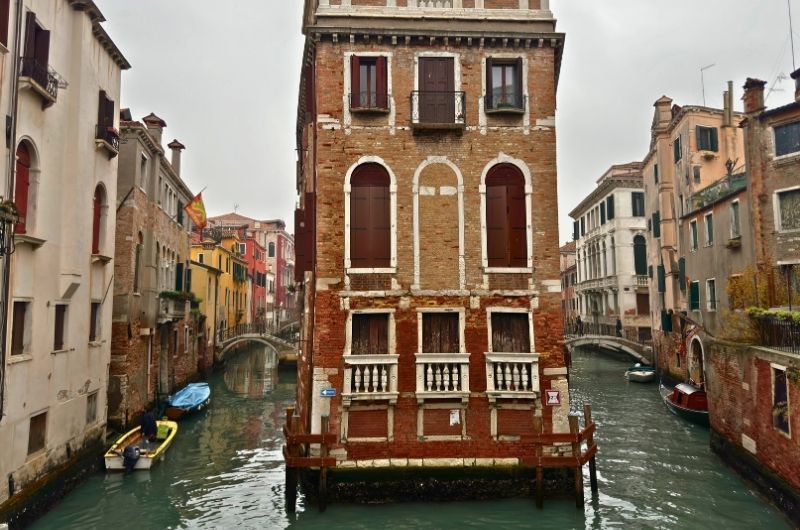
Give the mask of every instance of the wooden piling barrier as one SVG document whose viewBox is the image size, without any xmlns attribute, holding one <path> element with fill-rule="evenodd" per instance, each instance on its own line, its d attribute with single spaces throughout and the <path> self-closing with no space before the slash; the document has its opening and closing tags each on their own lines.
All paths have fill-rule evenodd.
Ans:
<svg viewBox="0 0 800 530">
<path fill-rule="evenodd" d="M 336 443 L 336 435 L 329 432 L 329 417 L 324 415 L 321 419 L 321 434 L 307 434 L 301 424 L 299 417 L 295 415 L 295 407 L 288 407 L 286 424 L 282 430 L 287 444 L 283 446 L 283 454 L 285 462 L 286 480 L 286 487 L 285 498 L 287 511 L 293 513 L 296 509 L 296 503 L 299 473 L 299 469 L 319 468 L 319 511 L 324 511 L 327 505 L 327 469 L 336 466 L 336 458 L 329 456 L 329 445 Z M 310 456 L 309 445 L 320 444 L 320 456 Z M 305 451 L 300 450 L 305 447 Z"/>
<path fill-rule="evenodd" d="M 593 496 L 597 496 L 598 492 L 598 487 L 596 467 L 596 456 L 592 455 L 589 461 L 590 481 L 591 491 Z M 587 427 L 593 423 L 591 405 L 587 404 L 584 407 L 584 420 Z M 587 442 L 589 447 L 594 446 L 593 431 L 588 431 Z"/>
<path fill-rule="evenodd" d="M 285 470 L 285 496 L 286 510 L 290 513 L 296 512 L 297 489 L 298 485 L 298 469 L 287 464 Z M 284 434 L 292 435 L 296 434 L 299 421 L 295 421 L 294 415 L 295 413 L 295 407 L 291 406 L 286 408 L 286 425 L 284 429 Z M 290 444 L 283 447 L 285 455 L 292 457 L 299 456 L 299 447 Z M 289 437 L 287 435 L 287 444 Z"/>
<path fill-rule="evenodd" d="M 542 509 L 543 507 L 544 474 L 544 470 L 541 464 L 543 453 L 543 448 L 541 443 L 535 444 L 537 464 L 536 469 L 536 479 L 535 490 L 536 504 L 537 508 Z M 538 417 L 534 417 L 534 432 L 537 436 L 541 436 L 543 433 L 543 422 L 542 418 L 537 416 Z"/>
<path fill-rule="evenodd" d="M 319 493 L 318 491 L 319 505 L 318 507 L 320 512 L 324 512 L 327 506 L 327 467 L 323 464 L 320 468 L 319 481 Z M 324 435 L 329 433 L 329 416 L 323 415 L 321 418 L 321 433 Z M 323 440 L 320 446 L 320 455 L 321 456 L 323 463 L 328 456 L 328 444 Z"/>
<path fill-rule="evenodd" d="M 576 506 L 580 509 L 584 504 L 583 480 L 581 460 L 581 439 L 579 433 L 578 416 L 568 416 L 570 433 L 573 437 L 572 446 L 572 456 L 578 465 L 574 467 L 575 479 Z"/>
</svg>

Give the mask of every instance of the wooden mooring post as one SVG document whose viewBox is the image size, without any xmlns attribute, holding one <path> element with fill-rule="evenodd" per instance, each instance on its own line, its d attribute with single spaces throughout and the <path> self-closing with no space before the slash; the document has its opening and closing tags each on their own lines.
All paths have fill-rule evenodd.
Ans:
<svg viewBox="0 0 800 530">
<path fill-rule="evenodd" d="M 593 496 L 597 496 L 598 492 L 598 487 L 596 465 L 596 455 L 593 454 L 589 461 L 590 483 L 591 491 Z M 585 425 L 594 425 L 592 414 L 591 406 L 587 404 L 584 407 L 584 417 Z M 594 446 L 593 431 L 588 431 L 587 442 L 589 447 Z"/>
<path fill-rule="evenodd" d="M 544 469 L 542 465 L 543 447 L 541 443 L 537 443 L 535 447 L 537 463 L 536 470 L 536 505 L 539 509 L 543 508 L 544 475 Z M 539 438 L 543 433 L 543 421 L 541 417 L 534 417 L 534 432 Z"/>
<path fill-rule="evenodd" d="M 296 511 L 296 506 L 298 482 L 298 468 L 290 466 L 287 464 L 285 468 L 285 496 L 286 508 L 288 512 L 293 513 Z M 286 425 L 284 429 L 284 433 L 288 440 L 289 436 L 297 435 L 299 424 L 299 418 L 295 418 L 295 407 L 291 406 L 286 408 Z M 299 456 L 299 446 L 295 445 L 284 446 L 284 453 L 291 457 L 295 457 Z"/>
<path fill-rule="evenodd" d="M 321 419 L 321 434 L 306 434 L 298 416 L 295 416 L 295 407 L 287 407 L 286 425 L 282 428 L 286 443 L 283 448 L 286 472 L 286 489 L 285 494 L 286 510 L 291 513 L 295 512 L 297 495 L 299 471 L 302 468 L 319 468 L 319 508 L 321 512 L 326 509 L 328 493 L 327 483 L 328 467 L 336 467 L 336 459 L 329 456 L 329 445 L 336 443 L 336 435 L 329 432 L 329 417 L 324 415 Z M 320 456 L 310 456 L 309 444 L 320 444 Z"/>
<path fill-rule="evenodd" d="M 574 468 L 574 482 L 576 498 L 576 507 L 580 508 L 584 505 L 585 499 L 584 500 L 583 482 L 582 467 L 580 458 L 581 456 L 581 438 L 579 432 L 579 418 L 576 416 L 569 416 L 568 420 L 569 422 L 570 433 L 573 437 L 572 444 L 572 456 L 577 464 Z"/>
</svg>

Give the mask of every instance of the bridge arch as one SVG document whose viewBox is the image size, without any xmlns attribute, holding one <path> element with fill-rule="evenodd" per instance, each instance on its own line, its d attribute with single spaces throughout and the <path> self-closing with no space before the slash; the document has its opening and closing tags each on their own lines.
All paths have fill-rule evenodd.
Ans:
<svg viewBox="0 0 800 530">
<path fill-rule="evenodd" d="M 234 347 L 240 344 L 250 342 L 261 344 L 269 348 L 278 356 L 279 352 L 275 345 L 267 338 L 262 335 L 242 335 L 228 340 L 222 343 L 222 348 L 219 354 L 221 358 Z"/>
</svg>

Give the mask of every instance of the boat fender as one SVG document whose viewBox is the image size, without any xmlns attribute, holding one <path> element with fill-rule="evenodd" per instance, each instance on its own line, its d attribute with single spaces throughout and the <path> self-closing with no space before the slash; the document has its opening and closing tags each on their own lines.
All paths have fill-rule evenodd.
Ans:
<svg viewBox="0 0 800 530">
<path fill-rule="evenodd" d="M 131 445 L 125 448 L 122 455 L 123 457 L 123 465 L 127 473 L 132 472 L 134 468 L 140 457 L 140 450 L 138 446 Z"/>
</svg>

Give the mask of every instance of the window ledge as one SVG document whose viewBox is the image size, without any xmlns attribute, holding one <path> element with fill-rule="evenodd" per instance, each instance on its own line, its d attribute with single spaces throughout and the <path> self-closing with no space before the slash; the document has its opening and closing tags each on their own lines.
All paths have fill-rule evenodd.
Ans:
<svg viewBox="0 0 800 530">
<path fill-rule="evenodd" d="M 97 149 L 102 149 L 106 150 L 110 158 L 114 158 L 119 155 L 119 150 L 112 145 L 112 144 L 107 141 L 103 139 L 95 139 L 95 144 Z"/>
<path fill-rule="evenodd" d="M 484 267 L 484 272 L 490 274 L 494 273 L 501 274 L 529 274 L 533 272 L 532 267 Z"/>
<path fill-rule="evenodd" d="M 796 228 L 798 229 L 780 229 L 779 228 L 778 233 L 781 234 L 800 233 L 800 228 Z"/>
<path fill-rule="evenodd" d="M 351 274 L 396 274 L 398 268 L 394 267 L 380 267 L 376 268 L 346 268 L 346 274 L 350 275 Z"/>
<path fill-rule="evenodd" d="M 57 102 L 57 98 L 52 95 L 43 87 L 32 78 L 27 76 L 21 76 L 19 79 L 19 86 L 20 90 L 28 89 L 37 94 L 43 99 L 43 109 L 53 105 Z"/>
<path fill-rule="evenodd" d="M 413 131 L 435 130 L 450 131 L 455 131 L 462 132 L 466 127 L 466 123 L 441 123 L 415 122 L 410 125 Z"/>
<path fill-rule="evenodd" d="M 27 244 L 36 249 L 42 246 L 47 241 L 27 234 L 15 234 L 14 237 L 15 243 L 20 244 Z"/>
<path fill-rule="evenodd" d="M 350 112 L 354 114 L 390 114 L 390 108 L 370 107 L 351 107 Z"/>
<path fill-rule="evenodd" d="M 523 108 L 513 107 L 501 108 L 497 108 L 485 109 L 485 114 L 490 115 L 501 115 L 505 114 L 516 115 L 524 115 L 527 110 Z"/>
<path fill-rule="evenodd" d="M 34 357 L 29 353 L 23 353 L 25 354 L 10 355 L 7 361 L 8 364 L 15 364 L 32 361 Z"/>
<path fill-rule="evenodd" d="M 90 341 L 89 340 L 88 345 L 90 348 L 97 348 L 101 347 L 104 342 L 105 341 Z"/>
<path fill-rule="evenodd" d="M 51 351 L 51 355 L 56 355 L 68 353 L 76 350 L 74 349 L 76 348 L 66 348 L 64 349 L 63 349 Z"/>
<path fill-rule="evenodd" d="M 800 151 L 796 152 L 790 153 L 783 155 L 773 157 L 773 163 L 777 166 L 787 165 L 796 162 L 797 159 L 800 159 Z"/>
<path fill-rule="evenodd" d="M 102 262 L 104 264 L 111 262 L 112 258 L 112 257 L 107 256 L 100 254 L 92 254 L 92 263 L 98 262 Z"/>
</svg>

